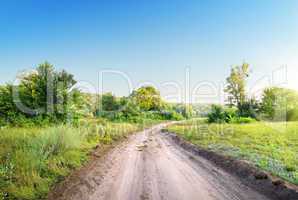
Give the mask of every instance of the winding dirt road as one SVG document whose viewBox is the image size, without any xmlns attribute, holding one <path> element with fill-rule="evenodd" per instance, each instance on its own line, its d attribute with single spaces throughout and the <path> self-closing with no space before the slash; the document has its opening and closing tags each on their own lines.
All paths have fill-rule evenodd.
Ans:
<svg viewBox="0 0 298 200">
<path fill-rule="evenodd" d="M 169 139 L 160 130 L 164 126 L 160 125 L 132 136 L 128 141 L 119 145 L 108 153 L 106 157 L 95 160 L 89 166 L 67 182 L 55 191 L 49 199 L 72 200 L 158 200 L 168 199 L 171 200 L 257 200 L 267 200 L 267 198 L 242 184 L 239 180 L 202 158 L 185 151 Z"/>
</svg>

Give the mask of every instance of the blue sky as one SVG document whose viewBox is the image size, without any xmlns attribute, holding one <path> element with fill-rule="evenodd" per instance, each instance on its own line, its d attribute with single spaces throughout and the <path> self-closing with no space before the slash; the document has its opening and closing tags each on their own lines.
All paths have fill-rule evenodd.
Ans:
<svg viewBox="0 0 298 200">
<path fill-rule="evenodd" d="M 251 64 L 252 72 L 248 87 L 261 87 L 272 82 L 272 74 L 276 77 L 273 82 L 277 84 L 284 82 L 285 73 L 282 66 L 287 66 L 287 86 L 298 89 L 298 81 L 296 77 L 298 73 L 298 1 L 258 0 L 243 1 L 231 0 L 132 0 L 62 1 L 13 0 L 9 1 L 1 1 L 0 12 L 0 83 L 10 82 L 14 80 L 17 72 L 25 69 L 29 69 L 46 60 L 52 63 L 59 69 L 63 68 L 74 74 L 77 79 L 88 82 L 98 87 L 99 73 L 105 69 L 122 71 L 129 77 L 134 87 L 146 82 L 154 83 L 166 97 L 176 90 L 171 86 L 165 86 L 164 82 L 173 81 L 181 86 L 181 99 L 188 87 L 185 83 L 185 70 L 188 66 L 190 70 L 190 91 L 204 80 L 219 90 L 229 72 L 231 65 L 240 64 L 245 61 Z M 105 74 L 104 79 L 104 85 L 105 91 L 112 91 L 117 95 L 124 95 L 128 93 L 127 86 L 121 78 L 114 75 Z M 207 97 L 211 89 L 202 89 Z"/>
</svg>

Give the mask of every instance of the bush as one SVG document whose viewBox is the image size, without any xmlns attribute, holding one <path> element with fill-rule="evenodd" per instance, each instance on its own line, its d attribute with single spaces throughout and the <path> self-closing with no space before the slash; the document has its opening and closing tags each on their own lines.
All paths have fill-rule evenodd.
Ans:
<svg viewBox="0 0 298 200">
<path fill-rule="evenodd" d="M 236 117 L 236 113 L 237 109 L 233 107 L 231 108 L 224 108 L 223 106 L 219 105 L 213 105 L 212 104 L 211 109 L 210 113 L 207 116 L 209 124 L 210 123 L 229 123 L 232 119 Z"/>
<path fill-rule="evenodd" d="M 208 115 L 208 122 L 211 123 L 240 123 L 238 124 L 245 123 L 251 123 L 257 121 L 253 118 L 249 117 L 245 117 L 239 116 L 239 111 L 238 109 L 234 107 L 228 108 L 224 108 L 223 106 L 219 105 L 212 105 L 211 107 L 211 111 Z"/>
<path fill-rule="evenodd" d="M 231 121 L 233 119 L 237 117 L 237 111 L 238 111 L 236 107 L 229 107 L 224 109 L 225 122 L 227 122 L 227 123 Z"/>
<path fill-rule="evenodd" d="M 211 111 L 208 115 L 207 118 L 208 116 L 208 122 L 211 123 L 221 123 L 226 122 L 227 119 L 225 118 L 227 117 L 225 113 L 224 108 L 220 105 L 212 105 L 211 107 Z"/>
<path fill-rule="evenodd" d="M 184 117 L 180 114 L 172 110 L 168 111 L 163 111 L 158 114 L 161 116 L 161 119 L 166 120 L 182 120 L 183 118 Z"/>
<path fill-rule="evenodd" d="M 252 99 L 246 101 L 241 104 L 238 105 L 238 109 L 237 114 L 239 117 L 249 118 L 253 118 L 256 119 L 258 115 L 260 108 L 259 104 L 256 100 Z"/>
</svg>

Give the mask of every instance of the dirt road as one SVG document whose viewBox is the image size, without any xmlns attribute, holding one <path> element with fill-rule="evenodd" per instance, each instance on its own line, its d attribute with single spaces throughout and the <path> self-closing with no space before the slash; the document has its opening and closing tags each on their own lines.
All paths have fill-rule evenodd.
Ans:
<svg viewBox="0 0 298 200">
<path fill-rule="evenodd" d="M 69 181 L 54 192 L 52 199 L 91 200 L 145 200 L 149 199 L 158 200 L 166 199 L 173 200 L 240 200 L 264 200 L 268 198 L 245 186 L 236 178 L 218 168 L 208 161 L 183 150 L 160 132 L 162 126 L 158 126 L 133 136 L 126 142 L 113 149 L 106 157 L 97 159 L 87 168 L 78 174 L 76 174 L 74 179 Z"/>
</svg>

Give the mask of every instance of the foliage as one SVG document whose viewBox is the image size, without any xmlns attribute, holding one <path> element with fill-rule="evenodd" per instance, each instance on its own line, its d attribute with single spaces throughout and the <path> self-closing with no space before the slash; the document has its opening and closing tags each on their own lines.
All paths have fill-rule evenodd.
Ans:
<svg viewBox="0 0 298 200">
<path fill-rule="evenodd" d="M 101 96 L 101 100 L 102 110 L 105 111 L 116 111 L 118 110 L 120 105 L 119 106 L 119 101 L 117 99 L 114 95 L 111 94 L 113 93 L 106 93 Z"/>
<path fill-rule="evenodd" d="M 102 106 L 96 110 L 95 115 L 98 117 L 103 117 L 110 120 L 115 121 L 120 121 L 141 122 L 145 119 L 171 120 L 179 120 L 191 117 L 192 110 L 191 106 L 187 106 L 183 104 L 179 104 L 171 105 L 164 102 L 162 100 L 159 93 L 155 88 L 147 86 L 148 87 L 142 87 L 135 91 L 128 97 L 124 97 L 118 98 L 114 96 L 110 93 L 104 94 L 100 97 Z"/>
<path fill-rule="evenodd" d="M 232 119 L 236 117 L 236 109 L 232 108 L 224 108 L 223 106 L 219 105 L 213 105 L 212 104 L 211 109 L 210 113 L 207 116 L 208 122 L 211 123 L 229 123 Z"/>
<path fill-rule="evenodd" d="M 165 120 L 181 120 L 185 118 L 180 114 L 176 112 L 173 110 L 164 110 L 162 111 L 147 112 L 144 116 L 146 118 L 154 119 Z"/>
<path fill-rule="evenodd" d="M 208 117 L 208 122 L 211 123 L 219 123 L 226 122 L 226 118 L 224 110 L 222 106 L 218 105 L 212 105 L 211 110 L 207 117 Z"/>
<path fill-rule="evenodd" d="M 261 168 L 281 177 L 293 183 L 298 184 L 298 161 L 297 157 L 298 147 L 297 143 L 298 139 L 298 122 L 292 122 L 282 123 L 276 122 L 272 123 L 260 122 L 245 124 L 206 124 L 202 118 L 197 120 L 189 120 L 179 124 L 170 126 L 169 131 L 174 132 L 180 135 L 184 138 L 201 147 L 237 158 L 246 160 Z"/>
<path fill-rule="evenodd" d="M 192 105 L 182 104 L 175 104 L 171 109 L 183 116 L 184 118 L 188 119 L 192 117 L 193 115 L 193 111 L 194 113 Z"/>
<path fill-rule="evenodd" d="M 70 74 L 65 71 L 57 72 L 51 64 L 46 62 L 37 66 L 36 70 L 30 73 L 25 73 L 19 77 L 20 81 L 19 85 L 12 85 L 8 84 L 0 87 L 0 116 L 4 119 L 0 122 L 3 124 L 9 124 L 22 126 L 30 124 L 32 122 L 44 120 L 45 123 L 52 122 L 65 122 L 69 120 L 76 118 L 76 109 L 80 107 L 82 102 L 80 96 L 81 95 L 79 91 L 74 89 L 70 92 L 70 90 L 76 82 L 71 74 Z"/>
<path fill-rule="evenodd" d="M 239 117 L 250 118 L 257 119 L 260 108 L 260 106 L 258 102 L 254 99 L 250 99 L 245 101 L 241 104 L 239 104 L 237 112 L 237 114 Z"/>
<path fill-rule="evenodd" d="M 125 119 L 129 119 L 140 116 L 141 115 L 141 111 L 139 105 L 137 105 L 135 101 L 128 97 L 122 97 L 120 100 L 120 110 L 122 115 Z"/>
<path fill-rule="evenodd" d="M 238 115 L 238 111 L 236 107 L 224 107 L 224 111 L 225 121 L 227 123 L 231 123 L 233 119 L 234 120 L 240 118 Z"/>
<path fill-rule="evenodd" d="M 287 121 L 298 121 L 298 107 L 294 107 L 294 108 L 287 110 L 287 114 L 286 117 Z"/>
<path fill-rule="evenodd" d="M 111 94 L 105 94 L 101 97 L 102 101 L 102 109 L 97 109 L 96 114 L 97 117 L 103 117 L 110 120 L 117 121 L 136 121 L 135 118 L 141 117 L 141 112 L 138 106 L 131 98 L 127 97 L 123 97 L 119 99 L 118 99 L 114 96 Z"/>
<path fill-rule="evenodd" d="M 227 79 L 227 86 L 225 90 L 225 92 L 226 92 L 230 95 L 228 100 L 229 100 L 230 105 L 234 105 L 238 106 L 242 104 L 243 104 L 246 99 L 245 88 L 246 84 L 246 80 L 249 75 L 249 64 L 245 63 L 244 63 L 240 66 L 238 66 L 232 67 L 230 75 Z"/>
<path fill-rule="evenodd" d="M 239 113 L 241 112 L 235 107 L 224 107 L 220 105 L 213 105 L 212 104 L 210 113 L 207 115 L 207 119 L 208 123 L 251 123 L 257 121 L 249 115 L 245 116 L 247 117 L 243 117 L 244 115 L 243 113 Z M 249 109 L 245 110 L 248 114 Z"/>
<path fill-rule="evenodd" d="M 142 111 L 153 111 L 160 110 L 164 107 L 164 103 L 161 98 L 160 94 L 158 90 L 151 86 L 145 86 L 133 91 L 133 93 L 131 95 L 132 100 L 136 102 L 137 106 L 138 104 L 139 106 Z"/>
<path fill-rule="evenodd" d="M 271 120 L 278 121 L 297 121 L 298 119 L 298 94 L 296 91 L 288 89 L 275 87 L 271 87 L 273 88 L 268 88 L 264 90 L 262 100 L 261 106 L 261 110 L 265 117 Z"/>
</svg>

